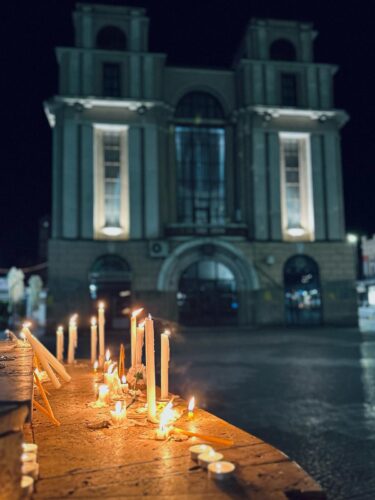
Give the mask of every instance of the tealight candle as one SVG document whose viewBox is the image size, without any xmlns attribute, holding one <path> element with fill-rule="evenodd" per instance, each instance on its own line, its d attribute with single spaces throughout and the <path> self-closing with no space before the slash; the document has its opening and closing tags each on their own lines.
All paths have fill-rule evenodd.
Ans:
<svg viewBox="0 0 375 500">
<path fill-rule="evenodd" d="M 22 443 L 22 451 L 25 452 L 31 452 L 37 454 L 38 450 L 38 445 L 34 443 Z"/>
<path fill-rule="evenodd" d="M 189 449 L 191 456 L 192 460 L 197 461 L 200 454 L 206 453 L 214 450 L 210 445 L 204 444 L 198 444 L 190 447 Z"/>
<path fill-rule="evenodd" d="M 21 480 L 21 484 L 22 496 L 26 498 L 30 496 L 33 492 L 34 483 L 34 479 L 30 476 L 24 475 Z"/>
<path fill-rule="evenodd" d="M 118 401 L 115 406 L 115 410 L 110 412 L 112 423 L 116 425 L 120 425 L 125 421 L 126 417 L 126 406 L 122 407 L 122 405 L 121 401 Z"/>
<path fill-rule="evenodd" d="M 188 406 L 188 419 L 193 419 L 194 417 L 195 399 L 194 395 L 190 400 Z"/>
<path fill-rule="evenodd" d="M 28 463 L 23 463 L 22 466 L 21 471 L 23 475 L 31 476 L 34 480 L 38 479 L 39 473 L 39 464 L 35 462 L 26 462 Z"/>
<path fill-rule="evenodd" d="M 198 455 L 198 461 L 199 465 L 203 468 L 207 468 L 208 465 L 215 462 L 221 461 L 223 458 L 223 454 L 213 451 L 215 450 L 210 450 L 210 451 L 202 453 Z"/>
<path fill-rule="evenodd" d="M 35 463 L 37 459 L 36 454 L 37 453 L 31 452 L 25 452 L 21 454 L 21 459 L 22 463 L 29 463 L 27 462 Z"/>
<path fill-rule="evenodd" d="M 217 461 L 219 462 L 210 463 L 207 468 L 208 470 L 208 476 L 213 479 L 220 480 L 224 480 L 229 479 L 232 475 L 235 469 L 235 465 L 233 463 L 225 461 Z"/>
</svg>

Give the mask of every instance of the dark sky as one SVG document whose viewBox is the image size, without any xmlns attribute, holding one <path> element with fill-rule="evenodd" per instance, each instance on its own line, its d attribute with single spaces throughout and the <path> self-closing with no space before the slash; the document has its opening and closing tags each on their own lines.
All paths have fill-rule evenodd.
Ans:
<svg viewBox="0 0 375 500">
<path fill-rule="evenodd" d="M 342 137 L 347 230 L 370 234 L 375 231 L 375 161 L 374 156 L 375 40 L 375 1 L 339 2 L 324 0 L 262 0 L 258 1 L 222 0 L 135 0 L 131 2 L 109 1 L 101 0 L 102 4 L 127 4 L 146 7 L 150 18 L 150 51 L 167 52 L 169 64 L 209 66 L 228 66 L 244 32 L 248 20 L 252 17 L 266 17 L 312 21 L 319 35 L 315 43 L 315 60 L 321 62 L 330 62 L 340 65 L 340 70 L 335 79 L 335 105 L 348 111 L 352 118 L 342 131 Z M 1 75 L 0 79 L 2 146 L 1 156 L 0 209 L 0 267 L 38 263 L 37 251 L 38 219 L 51 211 L 51 133 L 42 108 L 42 101 L 57 92 L 57 66 L 54 53 L 55 45 L 69 46 L 73 44 L 72 11 L 76 2 L 72 0 L 47 0 L 19 1 L 15 0 L 1 5 Z"/>
</svg>

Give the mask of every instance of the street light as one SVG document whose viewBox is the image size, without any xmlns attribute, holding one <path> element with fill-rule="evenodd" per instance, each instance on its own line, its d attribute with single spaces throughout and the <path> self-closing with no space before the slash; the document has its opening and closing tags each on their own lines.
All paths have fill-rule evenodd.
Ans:
<svg viewBox="0 0 375 500">
<path fill-rule="evenodd" d="M 348 233 L 346 237 L 348 243 L 353 244 L 353 245 L 358 243 L 358 235 L 353 233 Z"/>
</svg>

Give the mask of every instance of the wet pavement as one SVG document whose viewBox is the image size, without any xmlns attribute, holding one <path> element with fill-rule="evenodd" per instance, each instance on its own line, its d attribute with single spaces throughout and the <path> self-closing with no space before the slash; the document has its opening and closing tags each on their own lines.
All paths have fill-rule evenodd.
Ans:
<svg viewBox="0 0 375 500">
<path fill-rule="evenodd" d="M 172 344 L 172 389 L 186 397 L 194 394 L 203 407 L 279 448 L 295 460 L 323 485 L 331 499 L 375 499 L 375 334 L 364 336 L 354 329 L 323 329 L 242 331 L 235 328 L 222 330 L 192 331 L 176 337 Z"/>
</svg>

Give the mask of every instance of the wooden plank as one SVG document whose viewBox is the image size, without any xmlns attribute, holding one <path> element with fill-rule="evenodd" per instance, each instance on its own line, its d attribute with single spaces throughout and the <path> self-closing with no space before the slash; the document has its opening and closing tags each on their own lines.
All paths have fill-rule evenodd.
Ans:
<svg viewBox="0 0 375 500">
<path fill-rule="evenodd" d="M 27 343 L 25 346 L 19 347 L 7 352 L 0 352 L 0 405 L 5 403 L 14 402 L 20 403 L 32 401 L 33 382 L 32 367 L 32 361 L 33 351 Z"/>
</svg>

